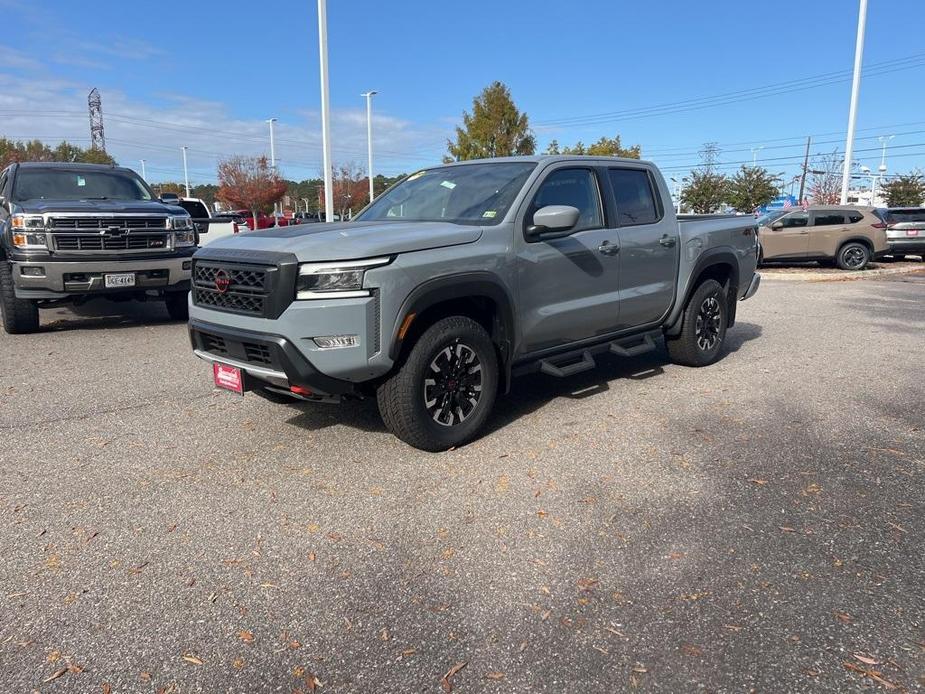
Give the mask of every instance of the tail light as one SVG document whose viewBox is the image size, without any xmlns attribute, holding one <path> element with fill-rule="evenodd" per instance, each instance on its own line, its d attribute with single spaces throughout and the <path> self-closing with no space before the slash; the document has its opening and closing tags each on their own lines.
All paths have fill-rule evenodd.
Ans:
<svg viewBox="0 0 925 694">
<path fill-rule="evenodd" d="M 873 228 L 881 229 L 885 229 L 887 228 L 887 224 L 883 222 L 877 222 L 879 223 L 874 223 L 872 224 Z"/>
</svg>

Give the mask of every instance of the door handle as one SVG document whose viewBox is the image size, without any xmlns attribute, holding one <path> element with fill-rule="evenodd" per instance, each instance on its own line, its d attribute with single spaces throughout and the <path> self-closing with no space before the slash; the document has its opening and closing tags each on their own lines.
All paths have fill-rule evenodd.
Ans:
<svg viewBox="0 0 925 694">
<path fill-rule="evenodd" d="M 666 234 L 659 239 L 659 244 L 665 247 L 670 248 L 676 246 L 676 239 Z"/>
<path fill-rule="evenodd" d="M 619 245 L 614 244 L 607 240 L 604 240 L 598 248 L 599 253 L 604 255 L 611 256 L 618 254 L 620 249 Z"/>
</svg>

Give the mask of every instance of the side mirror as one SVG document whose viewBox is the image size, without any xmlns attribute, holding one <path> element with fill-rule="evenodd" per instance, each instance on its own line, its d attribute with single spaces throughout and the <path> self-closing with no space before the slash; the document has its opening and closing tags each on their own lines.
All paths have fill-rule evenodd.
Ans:
<svg viewBox="0 0 925 694">
<path fill-rule="evenodd" d="M 769 227 L 773 230 L 779 230 L 785 227 L 782 221 L 776 221 Z"/>
<path fill-rule="evenodd" d="M 162 203 L 170 205 L 179 205 L 180 200 L 178 195 L 174 193 L 162 193 L 159 199 Z"/>
<path fill-rule="evenodd" d="M 580 216 L 580 211 L 575 207 L 563 205 L 548 205 L 537 210 L 533 216 L 533 224 L 527 228 L 527 233 L 531 236 L 538 237 L 557 232 L 566 232 L 576 225 Z"/>
</svg>

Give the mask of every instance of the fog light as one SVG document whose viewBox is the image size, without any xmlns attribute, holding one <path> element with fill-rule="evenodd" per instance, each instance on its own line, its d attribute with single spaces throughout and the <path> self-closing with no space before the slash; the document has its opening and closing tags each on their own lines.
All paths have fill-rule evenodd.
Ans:
<svg viewBox="0 0 925 694">
<path fill-rule="evenodd" d="M 182 264 L 182 269 L 185 270 L 190 270 L 191 268 L 192 262 L 190 261 L 184 261 Z"/>
<path fill-rule="evenodd" d="M 325 336 L 312 338 L 320 349 L 333 349 L 349 347 L 354 347 L 359 345 L 359 339 L 357 335 L 339 335 L 335 336 Z"/>
<path fill-rule="evenodd" d="M 24 266 L 20 268 L 22 276 L 40 277 L 44 277 L 45 275 L 44 267 L 40 266 Z"/>
</svg>

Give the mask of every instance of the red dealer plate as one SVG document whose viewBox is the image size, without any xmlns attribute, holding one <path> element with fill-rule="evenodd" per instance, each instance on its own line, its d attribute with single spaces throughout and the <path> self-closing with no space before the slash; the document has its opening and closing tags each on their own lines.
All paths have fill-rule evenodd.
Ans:
<svg viewBox="0 0 925 694">
<path fill-rule="evenodd" d="M 217 387 L 229 390 L 243 395 L 244 390 L 243 385 L 243 371 L 239 368 L 219 363 L 213 363 L 213 372 L 214 382 Z"/>
</svg>

